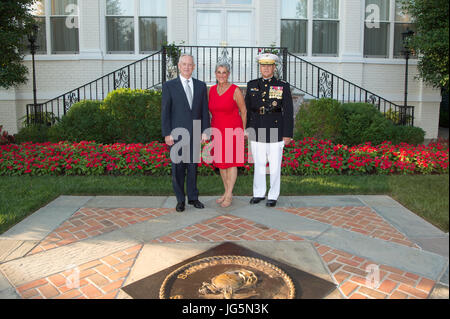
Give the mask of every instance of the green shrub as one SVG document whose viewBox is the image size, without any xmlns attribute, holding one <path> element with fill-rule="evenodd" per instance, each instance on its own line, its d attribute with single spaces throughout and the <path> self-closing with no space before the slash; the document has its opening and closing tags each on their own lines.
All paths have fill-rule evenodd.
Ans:
<svg viewBox="0 0 450 319">
<path fill-rule="evenodd" d="M 161 130 L 161 91 L 147 90 L 118 89 L 108 94 L 102 107 L 113 119 L 115 124 L 114 130 L 119 142 L 130 143 L 147 143 L 153 141 L 162 141 Z"/>
<path fill-rule="evenodd" d="M 35 125 L 30 125 L 19 130 L 19 131 L 15 136 L 15 140 L 18 144 L 26 142 L 41 143 L 47 142 L 49 141 L 48 136 L 49 127 L 46 125 L 33 124 Z"/>
<path fill-rule="evenodd" d="M 358 145 L 370 141 L 374 146 L 387 140 L 391 140 L 394 132 L 394 124 L 383 116 L 373 105 L 366 103 L 346 103 L 342 105 L 344 113 L 344 120 L 342 134 L 342 138 L 336 141 L 336 142 L 348 145 Z"/>
<path fill-rule="evenodd" d="M 385 113 L 384 116 L 389 119 L 395 124 L 399 124 L 401 123 L 400 112 L 398 111 L 393 111 L 392 109 L 388 109 Z M 406 123 L 410 123 L 412 119 L 412 116 L 408 115 L 404 115 L 404 122 Z"/>
<path fill-rule="evenodd" d="M 40 112 L 39 111 L 37 112 L 32 112 L 31 114 L 23 116 L 23 117 L 19 119 L 23 121 L 22 122 L 23 127 L 38 124 L 36 123 L 40 123 L 43 125 L 50 126 L 55 125 L 58 121 L 58 119 L 53 112 L 44 111 Z"/>
<path fill-rule="evenodd" d="M 294 136 L 297 140 L 306 137 L 313 137 L 319 139 L 329 139 L 336 143 L 343 144 L 351 146 L 370 142 L 374 145 L 382 144 L 385 141 L 391 141 L 394 145 L 403 142 L 416 145 L 423 143 L 425 133 L 421 128 L 395 125 L 391 119 L 395 120 L 395 112 L 390 112 L 387 118 L 375 108 L 372 104 L 366 103 L 349 103 L 341 104 L 336 101 L 328 99 L 321 99 L 305 103 L 299 111 L 296 117 L 295 132 Z"/>
<path fill-rule="evenodd" d="M 422 128 L 418 127 L 406 126 L 396 126 L 395 129 L 394 135 L 394 139 L 392 140 L 393 144 L 398 144 L 402 142 L 415 145 L 422 144 L 424 141 L 425 136 L 425 132 Z"/>
<path fill-rule="evenodd" d="M 49 137 L 51 141 L 56 141 L 65 140 L 77 142 L 82 141 L 95 141 L 99 143 L 113 143 L 115 139 L 113 128 L 113 121 L 107 112 L 101 109 L 101 102 L 86 100 L 75 103 L 63 117 L 60 122 L 51 128 L 49 132 Z"/>
<path fill-rule="evenodd" d="M 305 137 L 311 137 L 328 140 L 335 140 L 340 138 L 342 133 L 343 114 L 341 104 L 335 100 L 327 98 L 317 100 L 313 100 L 302 104 L 296 116 L 295 125 L 295 132 L 294 139 L 302 139 Z"/>
</svg>

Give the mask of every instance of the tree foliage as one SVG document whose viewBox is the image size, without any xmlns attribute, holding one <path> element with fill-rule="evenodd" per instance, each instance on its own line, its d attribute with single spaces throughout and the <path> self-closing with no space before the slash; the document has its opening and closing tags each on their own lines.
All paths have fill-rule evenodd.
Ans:
<svg viewBox="0 0 450 319">
<path fill-rule="evenodd" d="M 0 86 L 7 89 L 11 87 L 26 83 L 27 79 L 28 69 L 22 63 L 24 55 L 20 52 L 24 37 L 30 32 L 32 24 L 34 20 L 31 14 L 30 7 L 36 0 L 1 0 L 0 5 Z"/>
<path fill-rule="evenodd" d="M 409 43 L 411 48 L 416 51 L 419 55 L 418 69 L 420 78 L 425 82 L 435 87 L 442 87 L 448 90 L 449 84 L 449 0 L 403 0 L 403 6 L 412 17 L 417 29 L 417 33 L 412 38 Z"/>
</svg>

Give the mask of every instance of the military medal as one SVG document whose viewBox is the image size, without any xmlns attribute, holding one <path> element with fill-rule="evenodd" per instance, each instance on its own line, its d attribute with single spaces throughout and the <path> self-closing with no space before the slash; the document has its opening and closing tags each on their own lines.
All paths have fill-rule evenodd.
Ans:
<svg viewBox="0 0 450 319">
<path fill-rule="evenodd" d="M 277 101 L 273 101 L 272 104 L 273 107 L 276 107 L 278 105 Z"/>
<path fill-rule="evenodd" d="M 269 98 L 272 99 L 282 99 L 283 89 L 283 87 L 279 86 L 272 86 L 270 89 L 269 94 Z"/>
</svg>

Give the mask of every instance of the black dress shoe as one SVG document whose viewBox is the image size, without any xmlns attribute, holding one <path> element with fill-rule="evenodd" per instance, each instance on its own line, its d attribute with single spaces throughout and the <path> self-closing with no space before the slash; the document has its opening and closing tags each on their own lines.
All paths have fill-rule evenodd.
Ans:
<svg viewBox="0 0 450 319">
<path fill-rule="evenodd" d="M 277 202 L 277 200 L 267 200 L 266 205 L 268 207 L 275 207 Z"/>
<path fill-rule="evenodd" d="M 177 203 L 176 207 L 176 211 L 179 212 L 183 212 L 185 209 L 185 202 L 181 202 Z"/>
<path fill-rule="evenodd" d="M 189 200 L 188 203 L 198 209 L 203 209 L 205 207 L 203 203 L 202 203 L 198 200 Z"/>
<path fill-rule="evenodd" d="M 265 199 L 265 197 L 254 197 L 250 200 L 250 204 L 256 204 Z"/>
</svg>

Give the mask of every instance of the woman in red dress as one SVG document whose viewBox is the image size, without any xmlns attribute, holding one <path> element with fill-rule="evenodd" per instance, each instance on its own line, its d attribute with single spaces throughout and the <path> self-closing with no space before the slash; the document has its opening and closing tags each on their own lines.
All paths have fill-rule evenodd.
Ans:
<svg viewBox="0 0 450 319">
<path fill-rule="evenodd" d="M 228 82 L 230 71 L 229 67 L 226 63 L 217 64 L 215 74 L 218 83 L 209 89 L 209 109 L 212 115 L 211 124 L 213 131 L 213 150 L 214 166 L 220 169 L 220 173 L 224 186 L 225 191 L 222 197 L 215 201 L 223 207 L 230 207 L 232 200 L 232 193 L 237 177 L 237 167 L 244 166 L 244 129 L 246 125 L 246 109 L 244 97 L 239 87 Z M 219 132 L 221 134 L 214 134 L 214 131 Z"/>
</svg>

